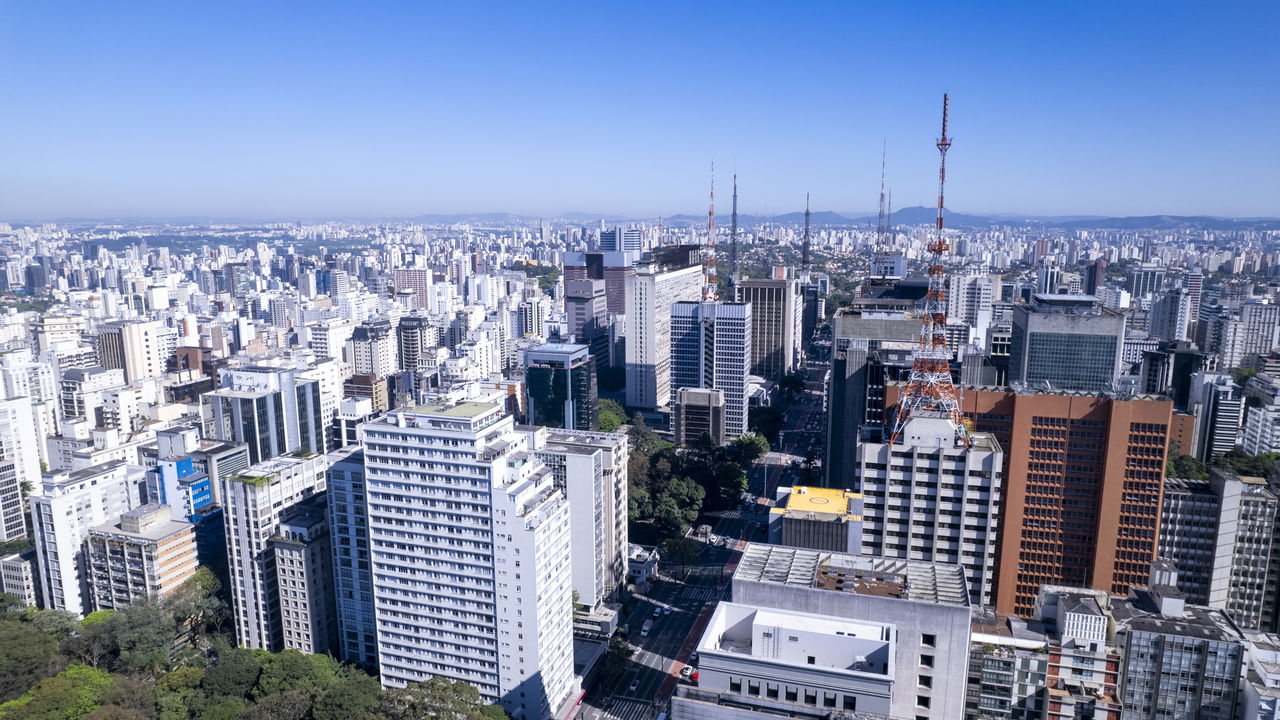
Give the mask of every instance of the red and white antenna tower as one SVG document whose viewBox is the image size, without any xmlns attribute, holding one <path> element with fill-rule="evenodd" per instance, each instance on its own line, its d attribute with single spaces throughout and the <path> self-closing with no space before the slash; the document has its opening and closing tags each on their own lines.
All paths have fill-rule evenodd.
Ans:
<svg viewBox="0 0 1280 720">
<path fill-rule="evenodd" d="M 714 163 L 711 164 L 711 174 L 710 198 L 707 229 L 707 239 L 703 258 L 705 283 L 703 291 L 703 300 L 709 302 L 718 301 L 718 283 L 716 261 L 716 235 L 714 209 Z"/>
<path fill-rule="evenodd" d="M 943 231 L 945 172 L 945 156 L 952 142 L 947 135 L 949 96 L 945 93 L 941 137 L 935 142 L 940 154 L 939 189 L 935 233 L 927 247 L 929 252 L 928 289 L 924 303 L 920 338 L 913 354 L 913 365 L 909 381 L 899 399 L 897 416 L 889 444 L 895 444 L 904 426 L 913 415 L 925 413 L 947 417 L 967 439 L 967 434 L 960 406 L 959 394 L 952 381 L 950 365 L 951 353 L 947 345 L 946 330 L 947 317 L 945 257 L 950 251 Z"/>
</svg>

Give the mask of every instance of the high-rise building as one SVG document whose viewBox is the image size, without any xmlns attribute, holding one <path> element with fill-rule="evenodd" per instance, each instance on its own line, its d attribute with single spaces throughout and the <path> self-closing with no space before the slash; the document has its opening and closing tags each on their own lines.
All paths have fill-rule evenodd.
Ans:
<svg viewBox="0 0 1280 720">
<path fill-rule="evenodd" d="M 326 426 L 321 408 L 320 381 L 301 378 L 294 369 L 263 366 L 251 366 L 223 371 L 221 388 L 204 395 L 202 400 L 208 407 L 209 427 L 204 435 L 222 441 L 248 444 L 251 464 L 289 452 L 300 451 L 323 453 L 325 449 Z"/>
<path fill-rule="evenodd" d="M 405 315 L 397 325 L 398 363 L 400 371 L 420 371 L 420 359 L 432 349 L 441 345 L 441 331 L 439 326 L 432 318 L 421 315 Z"/>
<path fill-rule="evenodd" d="M 605 282 L 601 280 L 565 280 L 565 305 L 567 333 L 574 338 L 574 342 L 589 344 L 597 367 L 597 375 L 602 369 L 614 366 L 609 337 L 608 307 Z"/>
<path fill-rule="evenodd" d="M 636 264 L 635 274 L 625 277 L 626 305 L 625 309 L 626 405 L 631 408 L 653 410 L 666 407 L 672 400 L 671 370 L 671 308 L 676 302 L 699 301 L 704 283 L 699 247 L 695 246 L 675 246 Z"/>
<path fill-rule="evenodd" d="M 169 506 L 157 504 L 146 504 L 125 512 L 114 522 L 105 523 L 90 530 L 86 539 L 86 565 L 92 610 L 119 609 L 138 599 L 163 598 L 178 588 L 195 574 L 197 567 L 197 552 L 194 526 L 190 523 L 172 519 Z"/>
<path fill-rule="evenodd" d="M 341 659 L 369 670 L 376 670 L 378 655 L 370 553 L 368 541 L 369 533 L 365 487 L 364 450 L 358 445 L 349 445 L 330 453 L 327 489 L 332 556 L 336 622 L 338 630 L 335 650 Z"/>
<path fill-rule="evenodd" d="M 355 328 L 348 343 L 353 374 L 365 374 L 383 378 L 395 373 L 401 363 L 397 351 L 397 336 L 388 320 L 379 319 L 365 322 Z"/>
<path fill-rule="evenodd" d="M 161 329 L 158 323 L 151 321 L 128 322 L 117 321 L 105 324 L 99 331 L 97 336 L 99 361 L 105 368 L 124 369 L 126 382 L 132 382 L 141 378 L 160 377 L 165 373 L 167 359 L 159 336 Z"/>
<path fill-rule="evenodd" d="M 1106 275 L 1107 261 L 1102 258 L 1098 258 L 1088 264 L 1086 269 L 1085 278 L 1084 291 L 1086 295 L 1096 296 L 1100 288 L 1104 287 L 1106 283 Z"/>
<path fill-rule="evenodd" d="M 1195 449 L 1190 453 L 1205 462 L 1209 462 L 1234 449 L 1238 441 L 1245 408 L 1245 402 L 1242 391 L 1230 375 L 1198 372 L 1191 377 L 1190 405 L 1189 410 L 1198 420 Z"/>
<path fill-rule="evenodd" d="M 84 557 L 84 541 L 91 529 L 118 518 L 129 510 L 142 504 L 145 469 L 118 460 L 82 470 L 45 475 L 36 492 L 28 498 L 37 553 L 42 608 L 84 614 L 90 607 L 89 580 Z"/>
<path fill-rule="evenodd" d="M 530 424 L 565 429 L 590 430 L 594 428 L 599 409 L 596 368 L 589 346 L 560 343 L 549 343 L 525 350 L 525 386 L 527 398 L 526 406 Z"/>
<path fill-rule="evenodd" d="M 28 535 L 22 495 L 24 485 L 33 488 L 39 484 L 41 476 L 39 447 L 43 440 L 34 417 L 31 401 L 29 397 L 13 397 L 0 401 L 0 541 L 14 540 Z"/>
<path fill-rule="evenodd" d="M 635 263 L 641 254 L 637 252 L 599 252 L 593 253 L 567 252 L 562 255 L 565 281 L 582 280 L 604 280 L 606 290 L 607 312 L 611 314 L 621 314 L 627 312 L 626 288 L 627 278 L 635 275 Z"/>
<path fill-rule="evenodd" d="M 220 494 L 225 505 L 225 517 L 232 604 L 237 642 L 241 647 L 256 648 L 277 652 L 287 647 L 282 615 L 282 603 L 305 594 L 305 587 L 280 587 L 273 539 L 280 535 L 285 521 L 301 509 L 301 503 L 325 491 L 328 457 L 319 454 L 306 457 L 282 456 L 256 463 L 237 474 L 220 479 Z"/>
<path fill-rule="evenodd" d="M 396 268 L 393 273 L 393 286 L 398 290 L 408 290 L 414 293 L 414 308 L 419 309 L 428 307 L 430 289 L 433 283 L 433 278 L 431 270 L 418 268 Z"/>
<path fill-rule="evenodd" d="M 753 348 L 752 325 L 754 314 L 751 304 L 716 302 L 678 302 L 672 305 L 670 315 L 670 385 L 674 402 L 679 388 L 701 388 L 721 391 L 724 395 L 725 434 L 731 438 L 747 433 L 748 409 L 748 379 Z"/>
<path fill-rule="evenodd" d="M 680 446 L 689 447 L 702 440 L 705 436 L 713 446 L 722 446 L 729 440 L 725 430 L 725 395 L 723 391 L 700 388 L 681 388 L 676 391 L 676 400 L 673 410 L 673 430 L 675 441 Z"/>
<path fill-rule="evenodd" d="M 1058 584 L 1095 588 L 1118 594 L 1146 582 L 1149 564 L 1155 559 L 1165 461 L 1173 402 L 1161 396 L 1112 397 L 1106 394 L 1054 393 L 1045 391 L 969 388 L 962 395 L 962 410 L 978 432 L 991 432 L 1002 448 L 1011 448 L 1005 455 L 1002 523 L 995 603 L 1000 612 L 1030 617 L 1041 584 Z M 900 387 L 890 387 L 891 404 L 895 404 Z"/>
<path fill-rule="evenodd" d="M 327 498 L 323 495 L 316 495 L 295 506 L 289 517 L 281 522 L 277 532 L 269 543 L 275 570 L 283 648 L 310 654 L 327 653 L 336 649 L 338 625 L 335 614 L 334 570 L 331 542 L 327 516 Z"/>
<path fill-rule="evenodd" d="M 775 381 L 795 369 L 800 363 L 803 351 L 802 339 L 803 309 L 804 300 L 799 280 L 787 276 L 786 268 L 776 267 L 772 279 L 744 278 L 734 285 L 735 301 L 751 305 L 751 347 L 750 374 Z"/>
<path fill-rule="evenodd" d="M 909 304 L 896 300 L 862 299 L 858 308 L 837 311 L 832 321 L 833 329 L 832 366 L 827 390 L 828 422 L 826 443 L 825 486 L 844 490 L 854 486 L 855 448 L 862 439 L 879 439 L 883 433 L 886 416 L 885 389 L 890 383 L 907 380 L 912 366 L 912 352 L 919 338 L 920 322 L 902 317 Z"/>
<path fill-rule="evenodd" d="M 1225 610 L 1239 626 L 1251 630 L 1267 629 L 1273 620 L 1276 607 L 1276 578 L 1268 577 L 1277 510 L 1277 500 L 1264 479 L 1238 476 L 1215 467 L 1207 481 L 1170 478 L 1166 480 L 1159 535 L 1159 556 L 1173 562 L 1178 570 L 1178 586 L 1193 604 Z"/>
<path fill-rule="evenodd" d="M 1096 392 L 1112 390 L 1120 371 L 1125 330 L 1124 316 L 1102 307 L 1092 296 L 1038 294 L 1029 305 L 1015 305 L 1009 364 L 1009 383 L 1056 390 Z"/>
<path fill-rule="evenodd" d="M 1143 263 L 1130 269 L 1128 279 L 1128 289 L 1135 298 L 1141 298 L 1149 294 L 1158 293 L 1162 287 L 1166 269 L 1161 265 L 1149 263 Z"/>
<path fill-rule="evenodd" d="M 768 516 L 769 543 L 791 547 L 859 554 L 863 549 L 864 496 L 860 493 L 834 489 L 802 486 L 778 487 L 777 499 Z"/>
<path fill-rule="evenodd" d="M 962 430 L 945 417 L 916 412 L 899 433 L 897 443 L 864 443 L 858 446 L 858 491 L 863 496 L 862 554 L 877 557 L 922 560 L 963 566 L 974 605 L 991 605 L 995 599 L 996 562 L 1002 517 L 1004 453 L 993 435 L 977 432 L 966 440 Z"/>
<path fill-rule="evenodd" d="M 1148 320 L 1149 336 L 1167 340 L 1186 340 L 1190 338 L 1189 329 L 1192 318 L 1190 293 L 1180 288 L 1159 294 L 1152 306 Z"/>
<path fill-rule="evenodd" d="M 360 428 L 365 457 L 365 491 L 380 676 L 384 686 L 398 687 L 435 676 L 472 683 L 487 702 L 498 702 L 518 720 L 563 716 L 579 692 L 573 676 L 572 585 L 569 505 L 551 470 L 529 453 L 527 436 L 516 432 L 512 418 L 497 404 L 470 401 L 398 410 Z"/>
</svg>

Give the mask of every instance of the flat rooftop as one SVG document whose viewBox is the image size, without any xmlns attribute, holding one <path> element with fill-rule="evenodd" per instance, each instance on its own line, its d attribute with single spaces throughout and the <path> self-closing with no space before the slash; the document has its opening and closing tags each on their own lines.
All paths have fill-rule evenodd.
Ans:
<svg viewBox="0 0 1280 720">
<path fill-rule="evenodd" d="M 734 580 L 777 584 L 831 591 L 948 605 L 969 606 L 969 594 L 963 570 L 959 565 L 874 557 L 751 543 L 747 547 L 734 574 Z"/>
<path fill-rule="evenodd" d="M 854 493 L 839 489 L 804 486 L 794 486 L 791 493 L 785 497 L 785 507 L 776 507 L 771 510 L 771 514 L 800 515 L 811 514 L 834 515 L 844 517 L 860 517 L 850 514 L 850 501 L 856 498 L 860 498 L 862 494 Z"/>
<path fill-rule="evenodd" d="M 446 402 L 435 403 L 414 407 L 411 412 L 421 414 L 440 416 L 462 419 L 473 419 L 499 406 L 492 403 L 475 401 L 463 401 L 455 404 Z"/>
<path fill-rule="evenodd" d="M 894 625 L 785 610 L 766 609 L 730 602 L 718 604 L 699 643 L 699 652 L 704 654 L 715 652 L 747 656 L 754 659 L 794 666 L 889 676 L 892 668 Z"/>
</svg>

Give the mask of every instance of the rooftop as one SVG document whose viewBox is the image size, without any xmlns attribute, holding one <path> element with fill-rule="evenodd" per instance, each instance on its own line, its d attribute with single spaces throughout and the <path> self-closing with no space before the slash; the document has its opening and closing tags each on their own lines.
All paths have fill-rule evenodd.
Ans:
<svg viewBox="0 0 1280 720">
<path fill-rule="evenodd" d="M 755 659 L 779 664 L 888 676 L 892 671 L 894 626 L 882 623 L 776 609 L 763 609 L 731 602 L 718 603 L 699 644 L 699 653 L 715 652 L 749 656 Z"/>
<path fill-rule="evenodd" d="M 463 401 L 455 404 L 447 402 L 432 403 L 413 408 L 411 412 L 423 414 L 463 419 L 474 419 L 497 407 L 494 403 L 471 401 Z"/>
<path fill-rule="evenodd" d="M 778 514 L 796 515 L 807 513 L 846 516 L 850 516 L 850 508 L 851 500 L 860 498 L 861 494 L 838 489 L 802 486 L 794 486 L 790 494 L 786 496 L 785 507 L 772 509 L 771 513 Z"/>
<path fill-rule="evenodd" d="M 752 543 L 747 547 L 734 574 L 734 580 L 752 581 L 947 605 L 969 606 L 969 597 L 963 569 L 958 565 L 873 557 Z"/>
</svg>

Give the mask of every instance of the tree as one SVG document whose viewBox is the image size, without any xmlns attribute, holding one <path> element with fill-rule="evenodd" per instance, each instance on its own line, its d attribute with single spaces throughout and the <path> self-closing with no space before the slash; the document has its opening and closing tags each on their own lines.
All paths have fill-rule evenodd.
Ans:
<svg viewBox="0 0 1280 720">
<path fill-rule="evenodd" d="M 56 610 L 39 610 L 32 615 L 30 622 L 37 629 L 59 641 L 65 639 L 78 629 L 80 622 L 80 617 L 71 612 Z"/>
<path fill-rule="evenodd" d="M 748 424 L 750 429 L 768 439 L 776 439 L 785 422 L 785 409 L 776 405 L 751 407 L 749 411 Z"/>
<path fill-rule="evenodd" d="M 745 468 L 750 466 L 765 455 L 771 450 L 768 440 L 760 434 L 750 433 L 735 438 L 731 445 L 731 451 L 736 461 Z"/>
<path fill-rule="evenodd" d="M 794 372 L 784 375 L 779 382 L 779 388 L 788 399 L 793 399 L 803 394 L 806 388 L 806 380 L 804 374 L 799 372 Z"/>
<path fill-rule="evenodd" d="M 480 711 L 482 704 L 478 690 L 470 684 L 450 681 L 440 677 L 434 677 L 426 681 L 403 688 L 390 690 L 383 693 L 378 716 L 386 720 L 479 720 L 483 716 Z"/>
<path fill-rule="evenodd" d="M 20 697 L 0 706 L 0 716 L 7 720 L 82 720 L 98 709 L 102 695 L 112 680 L 110 674 L 105 671 L 76 664 L 69 667 L 57 675 L 42 680 Z"/>
<path fill-rule="evenodd" d="M 374 720 L 374 713 L 381 699 L 381 687 L 376 679 L 358 670 L 344 669 L 338 681 L 322 690 L 317 698 L 312 712 L 315 720 Z"/>
<path fill-rule="evenodd" d="M 168 666 L 170 652 L 177 638 L 177 630 L 173 616 L 158 603 L 152 600 L 139 600 L 129 604 L 117 613 L 113 622 L 116 642 L 119 647 L 121 664 L 136 670 L 155 671 Z"/>
<path fill-rule="evenodd" d="M 628 490 L 628 517 L 630 521 L 638 521 L 650 518 L 653 512 L 652 500 L 648 491 L 645 487 L 631 483 Z"/>
<path fill-rule="evenodd" d="M 211 697 L 218 700 L 229 699 L 244 699 L 256 685 L 262 670 L 262 666 L 256 655 L 248 650 L 237 648 L 226 648 L 219 652 L 216 664 L 207 669 L 204 686 Z"/>
<path fill-rule="evenodd" d="M 110 708 L 115 708 L 112 716 L 125 720 L 136 716 L 148 720 L 155 716 L 156 704 L 156 683 L 151 677 L 137 674 L 115 674 L 101 696 L 102 707 L 94 716 L 106 711 Z M 204 673 L 194 668 L 200 675 Z"/>
<path fill-rule="evenodd" d="M 614 432 L 626 421 L 627 416 L 622 406 L 614 400 L 603 398 L 599 400 L 599 411 L 597 421 L 597 429 L 604 432 Z"/>
<path fill-rule="evenodd" d="M 1237 448 L 1234 448 L 1217 459 L 1216 464 L 1242 476 L 1247 476 L 1267 478 L 1273 471 L 1277 461 L 1280 457 L 1280 453 L 1264 453 L 1257 455 L 1250 455 Z"/>
<path fill-rule="evenodd" d="M 12 620 L 0 620 L 0 702 L 18 697 L 40 680 L 56 674 L 63 666 L 64 662 L 59 654 L 56 640 L 38 630 L 30 624 Z"/>
<path fill-rule="evenodd" d="M 674 477 L 669 480 L 653 504 L 653 519 L 658 528 L 668 536 L 677 537 L 684 535 L 690 524 L 696 520 L 700 513 L 706 493 L 705 489 L 698 483 L 685 478 Z"/>
<path fill-rule="evenodd" d="M 266 696 L 236 716 L 241 720 L 304 720 L 311 712 L 313 701 L 311 696 L 306 690 L 298 689 Z"/>
<path fill-rule="evenodd" d="M 118 705 L 111 704 L 102 706 L 87 717 L 87 720 L 150 720 L 150 716 L 136 709 L 122 707 Z"/>
<path fill-rule="evenodd" d="M 1203 480 L 1209 477 L 1208 467 L 1196 458 L 1188 455 L 1176 455 L 1170 454 L 1166 464 L 1166 475 L 1172 477 Z"/>
<path fill-rule="evenodd" d="M 259 698 L 295 689 L 314 694 L 337 680 L 337 664 L 327 655 L 306 655 L 296 650 L 290 649 L 273 655 L 264 663 L 253 696 Z"/>
<path fill-rule="evenodd" d="M 730 505 L 738 501 L 747 490 L 748 478 L 741 466 L 732 462 L 722 462 L 717 465 L 715 475 L 718 496 L 721 501 L 721 506 Z"/>
<path fill-rule="evenodd" d="M 700 543 L 689 538 L 680 537 L 665 539 L 660 546 L 660 555 L 664 560 L 681 563 L 683 572 L 687 574 L 688 566 L 697 560 L 701 549 Z"/>
<path fill-rule="evenodd" d="M 199 720 L 231 720 L 239 715 L 248 705 L 242 700 L 226 700 L 206 707 L 198 716 Z"/>
</svg>

